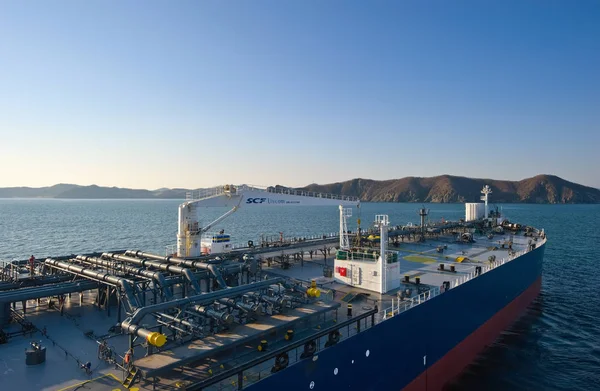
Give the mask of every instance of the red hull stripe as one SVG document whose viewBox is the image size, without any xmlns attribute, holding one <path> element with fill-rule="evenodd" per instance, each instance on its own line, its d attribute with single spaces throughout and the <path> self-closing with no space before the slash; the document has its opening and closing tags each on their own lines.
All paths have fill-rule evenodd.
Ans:
<svg viewBox="0 0 600 391">
<path fill-rule="evenodd" d="M 428 369 L 422 373 L 403 389 L 403 391 L 435 391 L 442 390 L 443 386 L 462 372 L 485 347 L 493 343 L 502 331 L 506 329 L 523 314 L 528 306 L 539 294 L 541 286 L 541 276 L 525 291 L 462 341 Z"/>
</svg>

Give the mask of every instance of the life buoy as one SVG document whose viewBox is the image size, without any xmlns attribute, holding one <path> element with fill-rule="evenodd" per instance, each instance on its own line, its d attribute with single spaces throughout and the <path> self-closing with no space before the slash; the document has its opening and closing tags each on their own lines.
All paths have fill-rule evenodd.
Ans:
<svg viewBox="0 0 600 391">
<path fill-rule="evenodd" d="M 276 357 L 275 362 L 271 370 L 271 373 L 275 373 L 287 367 L 289 363 L 289 357 L 287 353 L 283 353 L 277 356 Z"/>
<path fill-rule="evenodd" d="M 336 331 L 331 332 L 329 337 L 330 339 L 331 340 L 336 343 L 339 342 L 340 336 L 340 332 L 336 330 Z"/>
<path fill-rule="evenodd" d="M 339 342 L 341 334 L 337 329 L 336 331 L 329 332 L 329 335 L 328 339 L 325 344 L 325 347 L 328 347 L 336 344 Z"/>
<path fill-rule="evenodd" d="M 308 342 L 304 344 L 304 351 L 301 355 L 301 358 L 306 358 L 312 356 L 316 351 L 316 342 L 313 340 Z"/>
<path fill-rule="evenodd" d="M 131 352 L 128 351 L 125 355 L 124 360 L 126 364 L 129 364 L 131 360 Z"/>
<path fill-rule="evenodd" d="M 283 353 L 279 355 L 278 355 L 276 359 L 276 363 L 279 367 L 283 369 L 284 368 L 289 364 L 289 357 L 287 353 Z"/>
</svg>

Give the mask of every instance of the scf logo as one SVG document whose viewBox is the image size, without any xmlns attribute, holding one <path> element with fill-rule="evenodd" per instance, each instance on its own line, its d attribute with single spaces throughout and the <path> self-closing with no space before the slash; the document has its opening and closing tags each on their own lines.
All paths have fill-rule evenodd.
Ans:
<svg viewBox="0 0 600 391">
<path fill-rule="evenodd" d="M 257 204 L 261 204 L 266 201 L 266 198 L 248 198 L 246 202 L 247 204 L 251 204 L 253 203 Z"/>
</svg>

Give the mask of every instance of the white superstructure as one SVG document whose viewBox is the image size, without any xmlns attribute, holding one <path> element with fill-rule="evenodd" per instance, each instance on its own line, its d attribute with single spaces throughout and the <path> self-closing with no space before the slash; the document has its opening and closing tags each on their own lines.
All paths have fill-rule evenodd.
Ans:
<svg viewBox="0 0 600 391">
<path fill-rule="evenodd" d="M 342 248 L 337 252 L 334 264 L 334 278 L 337 282 L 381 293 L 385 293 L 391 290 L 399 288 L 401 284 L 400 279 L 400 265 L 398 261 L 398 252 L 387 250 L 388 238 L 389 219 L 387 215 L 377 215 L 375 225 L 379 227 L 380 231 L 380 247 L 378 250 L 373 248 L 365 249 L 346 249 Z"/>
</svg>

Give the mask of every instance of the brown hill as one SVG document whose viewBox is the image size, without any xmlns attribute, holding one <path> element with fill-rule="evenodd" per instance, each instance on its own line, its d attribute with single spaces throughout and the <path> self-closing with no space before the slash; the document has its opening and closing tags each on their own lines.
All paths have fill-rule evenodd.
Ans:
<svg viewBox="0 0 600 391">
<path fill-rule="evenodd" d="M 303 189 L 312 191 L 357 196 L 363 201 L 406 202 L 434 202 L 439 203 L 470 202 L 479 201 L 481 187 L 487 184 L 493 189 L 492 201 L 504 203 L 518 202 L 537 203 L 600 203 L 600 190 L 570 182 L 552 175 L 540 175 L 519 181 L 508 181 L 485 179 L 478 179 L 445 175 L 427 178 L 409 177 L 400 179 L 380 181 L 359 178 L 348 181 L 324 185 L 312 184 Z M 163 188 L 155 190 L 135 189 L 95 186 L 81 186 L 70 184 L 59 184 L 51 187 L 36 188 L 22 187 L 0 188 L 0 198 L 32 198 L 36 197 L 53 198 L 105 199 L 110 198 L 118 199 L 137 198 L 164 199 L 164 198 L 185 199 L 186 189 L 169 189 Z"/>
<path fill-rule="evenodd" d="M 570 182 L 553 175 L 540 175 L 518 181 L 510 181 L 461 177 L 446 175 L 426 178 L 408 177 L 400 179 L 379 181 L 360 178 L 342 182 L 323 185 L 313 184 L 306 186 L 305 190 L 340 194 L 360 197 L 361 201 L 382 202 L 433 202 L 437 203 L 474 202 L 479 200 L 481 188 L 487 184 L 492 188 L 492 198 L 494 202 L 511 203 L 600 203 L 600 190 Z"/>
</svg>

